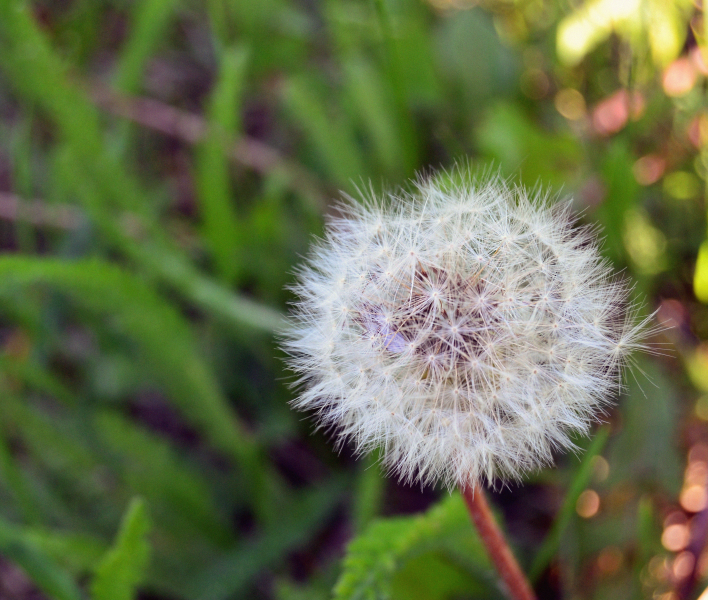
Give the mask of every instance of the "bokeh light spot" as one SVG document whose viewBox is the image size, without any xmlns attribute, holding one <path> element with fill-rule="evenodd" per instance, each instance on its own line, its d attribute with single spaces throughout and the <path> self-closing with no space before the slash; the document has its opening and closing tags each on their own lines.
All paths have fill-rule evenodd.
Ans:
<svg viewBox="0 0 708 600">
<path fill-rule="evenodd" d="M 708 144 L 708 114 L 702 113 L 695 116 L 690 123 L 687 130 L 687 135 L 689 140 L 696 149 L 701 149 Z"/>
<path fill-rule="evenodd" d="M 550 87 L 550 82 L 547 75 L 541 69 L 535 68 L 530 68 L 523 72 L 520 81 L 520 86 L 523 93 L 528 97 L 532 99 L 537 100 L 544 98 L 548 94 Z"/>
<path fill-rule="evenodd" d="M 676 523 L 667 526 L 662 533 L 661 542 L 665 549 L 674 552 L 682 551 L 687 545 L 690 537 L 688 525 L 685 523 Z"/>
<path fill-rule="evenodd" d="M 580 494 L 576 504 L 576 512 L 582 517 L 588 519 L 593 517 L 598 513 L 600 506 L 600 498 L 597 492 L 588 488 Z"/>
<path fill-rule="evenodd" d="M 698 564 L 696 570 L 698 577 L 702 579 L 708 576 L 708 550 L 703 550 L 698 559 Z"/>
<path fill-rule="evenodd" d="M 708 469 L 708 445 L 704 443 L 700 442 L 699 443 L 693 444 L 690 449 L 688 455 L 688 459 L 689 463 L 697 463 L 701 462 L 704 463 L 706 469 Z"/>
<path fill-rule="evenodd" d="M 644 101 L 642 96 L 637 92 L 630 94 L 626 89 L 621 89 L 603 100 L 593 109 L 592 120 L 593 127 L 598 134 L 604 136 L 608 136 L 618 132 L 625 126 L 630 116 L 634 119 L 638 118 L 643 112 L 644 108 Z"/>
<path fill-rule="evenodd" d="M 592 458 L 593 479 L 597 482 L 601 482 L 606 480 L 609 475 L 610 467 L 608 461 L 604 457 L 600 456 L 596 456 Z"/>
<path fill-rule="evenodd" d="M 684 551 L 677 555 L 673 562 L 672 570 L 675 579 L 680 580 L 686 578 L 692 573 L 695 563 L 695 558 L 692 552 Z"/>
<path fill-rule="evenodd" d="M 708 464 L 702 459 L 692 460 L 689 459 L 689 463 L 686 469 L 685 478 L 686 485 L 695 485 L 704 486 L 708 481 Z"/>
<path fill-rule="evenodd" d="M 695 405 L 695 413 L 697 417 L 704 421 L 708 421 L 708 395 L 704 395 L 699 397 Z"/>
<path fill-rule="evenodd" d="M 702 186 L 700 181 L 697 176 L 692 173 L 684 171 L 677 171 L 667 175 L 664 179 L 664 191 L 669 195 L 680 200 L 686 200 L 697 197 L 700 194 Z"/>
<path fill-rule="evenodd" d="M 559 91 L 554 98 L 554 104 L 558 112 L 564 117 L 569 120 L 578 120 L 582 118 L 586 115 L 586 105 L 584 97 L 578 90 L 571 88 L 567 88 Z"/>
<path fill-rule="evenodd" d="M 617 572 L 622 565 L 624 557 L 620 549 L 615 546 L 611 546 L 602 550 L 597 559 L 597 565 L 599 570 L 605 575 L 611 575 Z"/>
<path fill-rule="evenodd" d="M 637 182 L 641 185 L 647 186 L 652 184 L 659 180 L 663 175 L 666 167 L 666 161 L 663 157 L 653 154 L 649 154 L 638 159 L 634 164 L 632 168 L 633 173 Z"/>
<path fill-rule="evenodd" d="M 666 238 L 662 231 L 653 226 L 648 216 L 642 211 L 638 209 L 627 211 L 625 216 L 624 243 L 628 253 L 637 266 L 639 271 L 646 274 L 655 274 L 661 272 L 666 266 L 665 252 L 667 244 Z"/>
<path fill-rule="evenodd" d="M 686 95 L 694 86 L 696 82 L 698 73 L 694 63 L 687 57 L 681 57 L 670 64 L 664 72 L 662 82 L 665 93 L 669 96 L 674 97 L 678 97 Z"/>
<path fill-rule="evenodd" d="M 697 298 L 703 302 L 708 302 L 708 241 L 704 241 L 699 248 L 694 275 L 694 292 Z M 708 346 L 701 345 L 695 355 L 703 357 L 704 366 L 708 366 Z M 702 384 L 700 387 L 708 392 L 708 375 L 704 373 L 700 383 L 706 382 L 705 388 Z"/>
</svg>

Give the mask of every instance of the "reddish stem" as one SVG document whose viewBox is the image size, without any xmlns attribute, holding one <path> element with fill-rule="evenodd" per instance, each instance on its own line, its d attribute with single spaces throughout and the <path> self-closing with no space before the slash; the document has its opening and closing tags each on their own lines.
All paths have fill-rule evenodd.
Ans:
<svg viewBox="0 0 708 600">
<path fill-rule="evenodd" d="M 480 487 L 474 488 L 469 487 L 462 489 L 462 493 L 473 521 L 492 561 L 497 571 L 504 583 L 511 598 L 515 600 L 536 600 L 536 596 L 516 560 L 492 514 L 483 491 Z"/>
</svg>

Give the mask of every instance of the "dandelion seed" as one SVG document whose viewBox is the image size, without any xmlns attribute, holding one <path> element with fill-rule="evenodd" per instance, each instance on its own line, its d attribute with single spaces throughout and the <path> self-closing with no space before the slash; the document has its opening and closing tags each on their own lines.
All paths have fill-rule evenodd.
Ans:
<svg viewBox="0 0 708 600">
<path fill-rule="evenodd" d="M 628 304 L 629 285 L 613 277 L 610 266 L 600 255 L 592 229 L 574 226 L 567 205 L 552 205 L 545 194 L 530 196 L 524 189 L 493 179 L 445 187 L 433 180 L 418 184 L 414 192 L 391 195 L 388 205 L 374 198 L 343 206 L 343 216 L 330 221 L 325 240 L 319 241 L 293 289 L 298 296 L 284 344 L 301 390 L 294 407 L 315 412 L 322 427 L 334 427 L 362 453 L 381 446 L 384 464 L 403 481 L 441 482 L 450 487 L 517 478 L 550 462 L 554 450 L 573 448 L 572 434 L 586 433 L 621 389 L 621 372 L 631 352 L 642 347 L 647 321 L 637 323 L 636 312 Z"/>
</svg>

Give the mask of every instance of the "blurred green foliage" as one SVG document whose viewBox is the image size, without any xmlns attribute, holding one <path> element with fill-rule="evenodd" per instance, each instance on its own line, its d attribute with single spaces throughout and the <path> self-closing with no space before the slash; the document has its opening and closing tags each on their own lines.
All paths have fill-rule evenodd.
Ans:
<svg viewBox="0 0 708 600">
<path fill-rule="evenodd" d="M 373 458 L 354 462 L 349 448 L 334 454 L 327 435 L 290 412 L 288 380 L 274 334 L 283 326 L 293 269 L 339 196 L 364 187 L 379 192 L 458 161 L 572 198 L 584 221 L 601 224 L 608 258 L 635 279 L 637 300 L 668 329 L 651 340 L 674 350 L 640 358 L 621 400 L 594 441 L 577 440 L 587 455 L 559 457 L 559 467 L 534 475 L 526 486 L 494 495 L 504 526 L 543 598 L 696 598 L 708 583 L 705 513 L 708 495 L 708 241 L 706 237 L 708 19 L 688 0 L 319 0 L 209 0 L 202 2 L 163 0 L 0 0 L 0 475 L 0 598 L 108 599 L 161 598 L 192 600 L 336 598 L 502 598 L 459 496 L 402 486 L 385 479 Z"/>
</svg>

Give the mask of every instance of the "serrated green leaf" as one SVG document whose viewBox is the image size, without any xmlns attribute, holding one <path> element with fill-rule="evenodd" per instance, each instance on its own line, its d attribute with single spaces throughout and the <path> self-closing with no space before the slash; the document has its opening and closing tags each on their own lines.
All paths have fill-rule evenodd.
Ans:
<svg viewBox="0 0 708 600">
<path fill-rule="evenodd" d="M 50 530 L 40 527 L 29 527 L 23 529 L 23 535 L 28 544 L 34 547 L 61 566 L 69 570 L 76 575 L 85 575 L 92 571 L 107 549 L 107 544 L 93 535 L 85 533 L 60 530 Z"/>
<path fill-rule="evenodd" d="M 376 521 L 350 543 L 344 561 L 342 574 L 334 590 L 335 600 L 387 600 L 393 598 L 397 575 L 412 559 L 431 552 L 435 553 L 437 564 L 445 571 L 453 563 L 463 567 L 453 570 L 467 581 L 469 593 L 487 590 L 492 596 L 494 591 L 487 587 L 485 573 L 491 567 L 472 524 L 461 496 L 456 494 L 441 502 L 422 516 L 394 518 Z"/>
<path fill-rule="evenodd" d="M 487 589 L 470 580 L 468 573 L 447 556 L 438 552 L 427 552 L 411 558 L 395 574 L 392 580 L 391 591 L 391 598 L 397 600 L 452 600 L 460 597 L 471 598 L 480 598 L 479 593 Z M 485 593 L 482 597 L 486 600 L 493 598 Z"/>
<path fill-rule="evenodd" d="M 137 586 L 142 582 L 149 558 L 150 552 L 150 546 L 147 537 L 150 530 L 150 524 L 145 504 L 142 499 L 135 498 L 131 503 L 124 517 L 116 540 L 112 548 L 108 551 L 98 567 L 91 585 L 92 600 L 131 600 L 135 597 Z"/>
</svg>

